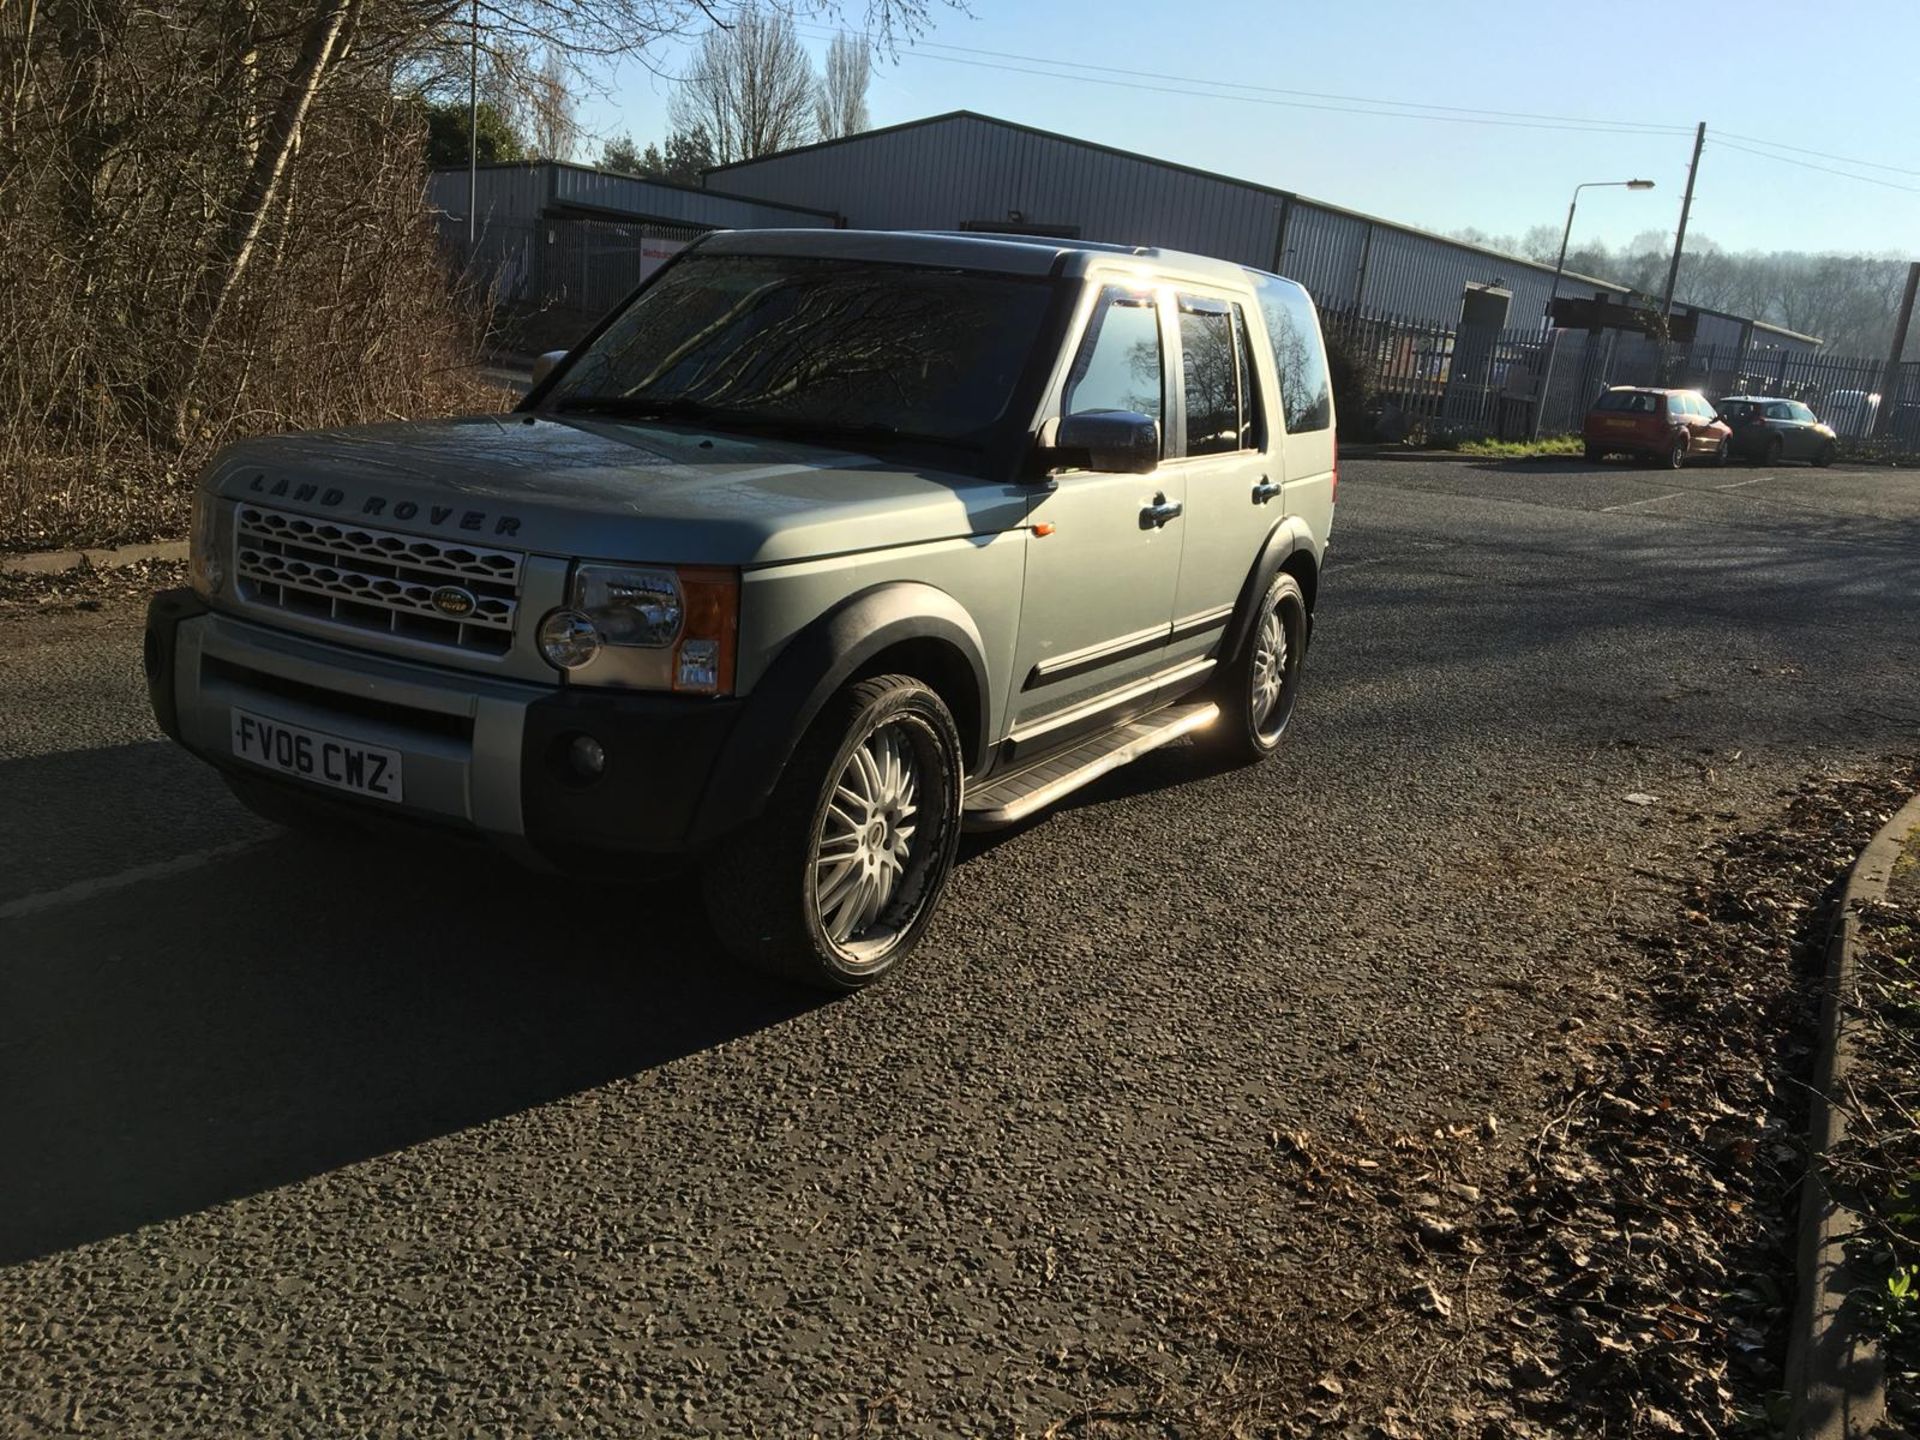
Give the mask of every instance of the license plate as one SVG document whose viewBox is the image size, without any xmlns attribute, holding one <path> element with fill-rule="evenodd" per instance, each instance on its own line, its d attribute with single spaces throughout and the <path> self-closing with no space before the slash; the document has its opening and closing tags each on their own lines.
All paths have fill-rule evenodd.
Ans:
<svg viewBox="0 0 1920 1440">
<path fill-rule="evenodd" d="M 397 751 L 290 724 L 236 707 L 231 710 L 232 754 L 251 763 L 320 784 L 387 801 L 400 802 L 403 798 L 401 756 Z"/>
<path fill-rule="evenodd" d="M 1631 429 L 1636 428 L 1636 422 L 1629 419 L 1609 418 L 1604 422 L 1607 427 L 1614 429 Z"/>
</svg>

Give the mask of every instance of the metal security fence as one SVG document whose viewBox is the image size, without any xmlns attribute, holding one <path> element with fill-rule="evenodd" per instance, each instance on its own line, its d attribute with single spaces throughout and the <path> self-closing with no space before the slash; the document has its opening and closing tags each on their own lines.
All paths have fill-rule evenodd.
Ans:
<svg viewBox="0 0 1920 1440">
<path fill-rule="evenodd" d="M 1885 358 L 1827 356 L 1774 347 L 1700 344 L 1663 346 L 1643 335 L 1620 331 L 1580 332 L 1494 331 L 1441 325 L 1409 315 L 1350 306 L 1323 308 L 1320 318 L 1328 341 L 1359 374 L 1372 414 L 1353 420 L 1374 425 L 1382 439 L 1440 433 L 1520 438 L 1531 433 L 1536 405 L 1542 434 L 1575 433 L 1596 396 L 1609 386 L 1641 384 L 1697 389 L 1713 400 L 1746 392 L 1802 400 L 1852 445 L 1869 453 L 1920 454 L 1920 362 L 1903 362 L 1889 385 Z"/>
<path fill-rule="evenodd" d="M 490 295 L 505 330 L 518 333 L 529 347 L 571 343 L 689 241 L 706 232 L 705 227 L 649 221 L 632 222 L 562 219 L 491 223 L 481 228 L 470 244 L 463 219 L 443 215 L 439 220 L 443 246 L 461 276 Z"/>
</svg>

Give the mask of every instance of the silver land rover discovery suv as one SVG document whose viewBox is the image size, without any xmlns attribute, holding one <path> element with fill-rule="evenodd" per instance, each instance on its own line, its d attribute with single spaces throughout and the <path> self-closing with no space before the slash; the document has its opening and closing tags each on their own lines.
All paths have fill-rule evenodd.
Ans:
<svg viewBox="0 0 1920 1440">
<path fill-rule="evenodd" d="M 540 865 L 625 868 L 676 855 L 697 861 L 717 934 L 734 953 L 778 972 L 837 989 L 869 984 L 909 954 L 929 923 L 964 828 L 1006 826 L 1143 752 L 1189 733 L 1232 759 L 1258 761 L 1280 742 L 1299 688 L 1336 491 L 1333 402 L 1315 309 L 1298 284 L 1233 264 L 1170 252 L 1013 238 L 834 231 L 758 231 L 707 236 L 658 272 L 572 351 L 549 362 L 513 414 L 292 434 L 231 445 L 208 467 L 196 497 L 191 586 L 151 603 L 144 654 L 154 709 L 167 734 L 218 769 L 243 802 L 281 822 L 394 820 L 490 838 Z"/>
</svg>

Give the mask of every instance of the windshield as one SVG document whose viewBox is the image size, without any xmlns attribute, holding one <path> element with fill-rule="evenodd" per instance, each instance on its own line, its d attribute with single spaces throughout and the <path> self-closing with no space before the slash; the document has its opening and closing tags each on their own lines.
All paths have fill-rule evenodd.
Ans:
<svg viewBox="0 0 1920 1440">
<path fill-rule="evenodd" d="M 1626 390 L 1616 390 L 1603 393 L 1595 403 L 1595 409 L 1605 411 L 1616 411 L 1651 414 L 1657 411 L 1657 397 L 1647 392 Z"/>
<path fill-rule="evenodd" d="M 555 408 L 775 428 L 789 433 L 912 439 L 971 446 L 982 445 L 1003 416 L 1037 339 L 1051 298 L 1051 281 L 844 260 L 695 253 L 678 262 L 635 300 L 567 374 L 551 397 Z"/>
</svg>

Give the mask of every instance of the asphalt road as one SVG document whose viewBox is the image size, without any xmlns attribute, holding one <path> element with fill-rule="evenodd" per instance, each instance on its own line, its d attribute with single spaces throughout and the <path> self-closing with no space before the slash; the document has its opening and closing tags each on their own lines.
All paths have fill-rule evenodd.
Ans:
<svg viewBox="0 0 1920 1440">
<path fill-rule="evenodd" d="M 147 720 L 130 607 L 0 622 L 0 1434 L 1039 1433 L 1090 1399 L 1200 1382 L 1218 1359 L 1169 1324 L 1196 1256 L 1311 1274 L 1329 1223 L 1271 1182 L 1270 1133 L 1338 1124 L 1358 1107 L 1388 1125 L 1499 1114 L 1513 1135 L 1537 1105 L 1540 1038 L 1568 1013 L 1607 1015 L 1638 956 L 1617 931 L 1670 903 L 1660 880 L 1806 773 L 1913 749 L 1920 720 L 1920 478 L 1904 472 L 1478 465 L 1390 460 L 1347 463 L 1308 688 L 1284 753 L 1258 770 L 1209 774 L 1185 748 L 1150 757 L 1019 832 L 970 848 L 917 964 L 873 993 L 819 1005 L 730 972 L 677 885 L 583 887 L 480 859 L 373 849 L 338 854 L 255 823 Z"/>
</svg>

